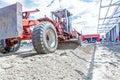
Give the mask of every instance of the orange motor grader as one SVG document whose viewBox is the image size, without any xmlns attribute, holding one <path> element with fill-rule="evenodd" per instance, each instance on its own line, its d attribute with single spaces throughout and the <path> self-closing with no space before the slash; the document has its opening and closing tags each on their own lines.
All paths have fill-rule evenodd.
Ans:
<svg viewBox="0 0 120 80">
<path fill-rule="evenodd" d="M 32 11 L 28 11 L 22 12 L 22 6 L 20 3 L 17 3 L 13 4 L 3 8 L 0 8 L 0 52 L 4 53 L 13 52 L 17 51 L 20 47 L 21 40 L 28 40 L 32 39 L 32 41 L 34 48 L 37 52 L 38 53 L 49 53 L 54 52 L 57 48 L 59 43 L 62 42 L 68 42 L 72 40 L 74 42 L 78 41 L 77 42 L 80 46 L 80 36 L 81 36 L 77 31 L 72 29 L 71 24 L 71 14 L 68 10 L 64 9 L 51 12 L 51 18 L 45 17 L 34 20 L 29 19 L 31 13 L 38 12 L 39 10 L 37 9 Z M 34 26 L 34 29 L 32 30 L 30 30 L 31 25 L 32 26 Z"/>
</svg>

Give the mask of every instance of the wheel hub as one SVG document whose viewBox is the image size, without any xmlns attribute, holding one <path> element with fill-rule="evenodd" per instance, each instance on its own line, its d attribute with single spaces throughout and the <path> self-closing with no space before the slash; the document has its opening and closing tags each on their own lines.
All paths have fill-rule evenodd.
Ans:
<svg viewBox="0 0 120 80">
<path fill-rule="evenodd" d="M 18 43 L 18 39 L 12 39 L 14 38 L 10 39 L 6 39 L 5 41 L 7 46 L 9 47 L 13 47 Z"/>
<path fill-rule="evenodd" d="M 55 38 L 55 34 L 53 30 L 52 29 L 48 29 L 46 35 L 46 41 L 49 46 L 50 47 L 54 47 L 56 42 Z"/>
</svg>

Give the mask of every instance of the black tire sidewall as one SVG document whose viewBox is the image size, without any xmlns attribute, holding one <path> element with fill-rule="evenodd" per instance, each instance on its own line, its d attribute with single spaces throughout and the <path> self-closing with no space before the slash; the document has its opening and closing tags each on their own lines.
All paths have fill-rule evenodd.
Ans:
<svg viewBox="0 0 120 80">
<path fill-rule="evenodd" d="M 15 47 L 9 48 L 11 47 L 7 47 L 5 40 L 6 39 L 2 39 L 1 42 L 2 48 L 7 52 L 12 52 L 16 51 L 20 48 L 21 40 L 19 40 Z"/>
</svg>

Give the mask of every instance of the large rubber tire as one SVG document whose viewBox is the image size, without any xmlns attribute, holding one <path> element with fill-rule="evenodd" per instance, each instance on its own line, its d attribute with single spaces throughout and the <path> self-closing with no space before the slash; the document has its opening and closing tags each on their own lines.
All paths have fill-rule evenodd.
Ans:
<svg viewBox="0 0 120 80">
<path fill-rule="evenodd" d="M 34 47 L 37 52 L 37 53 L 44 54 L 53 52 L 57 49 L 58 43 L 58 38 L 56 30 L 54 26 L 51 22 L 45 21 L 40 22 L 38 25 L 37 24 L 33 30 L 32 35 L 32 42 Z"/>
<path fill-rule="evenodd" d="M 16 43 L 18 44 L 16 44 L 12 47 L 8 47 L 4 39 L 3 38 L 0 42 L 0 52 L 3 53 L 15 52 L 16 51 L 20 48 L 21 41 L 20 40 Z"/>
</svg>

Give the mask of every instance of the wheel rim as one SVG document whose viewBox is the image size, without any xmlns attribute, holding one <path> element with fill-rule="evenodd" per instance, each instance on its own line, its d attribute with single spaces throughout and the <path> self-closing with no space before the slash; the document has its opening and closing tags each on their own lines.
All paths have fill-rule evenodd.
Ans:
<svg viewBox="0 0 120 80">
<path fill-rule="evenodd" d="M 54 47 L 56 43 L 56 38 L 55 40 L 56 36 L 55 33 L 52 29 L 48 29 L 46 33 L 46 41 L 49 47 L 53 48 Z"/>
<path fill-rule="evenodd" d="M 18 42 L 18 40 L 17 40 L 13 42 L 10 42 L 14 39 L 7 39 L 5 40 L 6 46 L 11 48 L 17 46 Z"/>
</svg>

